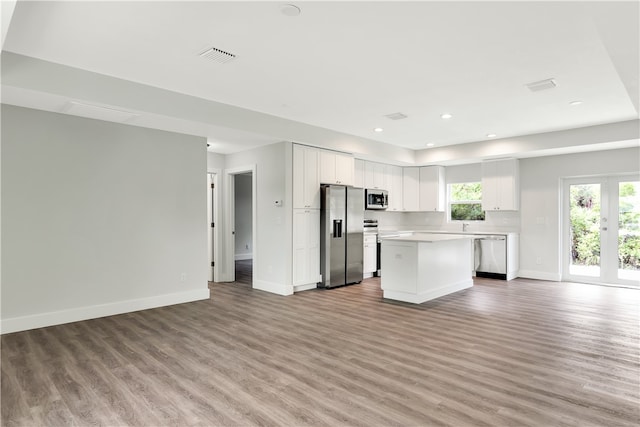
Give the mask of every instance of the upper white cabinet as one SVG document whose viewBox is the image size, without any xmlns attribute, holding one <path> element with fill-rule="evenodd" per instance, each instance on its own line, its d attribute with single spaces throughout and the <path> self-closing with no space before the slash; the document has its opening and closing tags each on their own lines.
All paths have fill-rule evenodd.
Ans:
<svg viewBox="0 0 640 427">
<path fill-rule="evenodd" d="M 519 209 L 519 164 L 517 159 L 510 159 L 506 160 L 486 161 L 482 163 L 482 208 L 487 211 L 508 210 L 515 211 Z"/>
<path fill-rule="evenodd" d="M 359 188 L 366 188 L 364 179 L 365 167 L 365 161 L 360 159 L 354 159 L 354 181 L 353 186 Z"/>
<path fill-rule="evenodd" d="M 389 205 L 387 210 L 394 211 L 404 211 L 403 200 L 403 168 L 399 166 L 387 165 L 386 168 L 386 187 L 389 192 Z"/>
<path fill-rule="evenodd" d="M 353 185 L 354 179 L 354 160 L 352 156 L 346 154 L 325 150 L 320 150 L 320 182 L 323 183 L 330 184 Z"/>
<path fill-rule="evenodd" d="M 320 209 L 320 199 L 319 150 L 315 148 L 294 144 L 293 147 L 293 208 L 307 208 Z"/>
<path fill-rule="evenodd" d="M 445 182 L 444 167 L 440 166 L 428 166 L 419 168 L 419 210 L 427 212 L 440 212 L 445 210 Z"/>
<path fill-rule="evenodd" d="M 418 211 L 420 208 L 419 200 L 420 194 L 419 186 L 420 180 L 420 167 L 403 167 L 403 211 Z"/>
<path fill-rule="evenodd" d="M 364 173 L 365 188 L 374 189 L 382 189 L 389 190 L 386 186 L 386 171 L 387 165 L 379 163 L 373 162 L 365 162 L 365 175 Z"/>
</svg>

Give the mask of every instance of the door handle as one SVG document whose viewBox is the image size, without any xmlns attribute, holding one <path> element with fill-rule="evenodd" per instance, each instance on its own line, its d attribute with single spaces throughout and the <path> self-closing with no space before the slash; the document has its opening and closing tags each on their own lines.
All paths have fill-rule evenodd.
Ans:
<svg viewBox="0 0 640 427">
<path fill-rule="evenodd" d="M 342 236 L 342 220 L 334 220 L 333 223 L 334 232 L 333 235 L 334 238 L 341 238 Z"/>
</svg>

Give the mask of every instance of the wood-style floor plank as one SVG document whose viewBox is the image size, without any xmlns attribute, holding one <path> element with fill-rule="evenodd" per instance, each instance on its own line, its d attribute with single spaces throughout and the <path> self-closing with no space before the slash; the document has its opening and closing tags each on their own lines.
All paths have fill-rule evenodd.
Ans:
<svg viewBox="0 0 640 427">
<path fill-rule="evenodd" d="M 1 426 L 60 425 L 199 426 L 637 426 L 640 421 L 640 290 L 519 279 L 508 282 L 475 278 L 475 287 L 416 306 L 382 299 L 379 278 L 368 279 L 361 284 L 328 290 L 311 290 L 287 298 L 251 289 L 251 261 L 237 262 L 237 282 L 225 284 L 211 283 L 211 299 L 2 336 L 2 370 Z"/>
</svg>

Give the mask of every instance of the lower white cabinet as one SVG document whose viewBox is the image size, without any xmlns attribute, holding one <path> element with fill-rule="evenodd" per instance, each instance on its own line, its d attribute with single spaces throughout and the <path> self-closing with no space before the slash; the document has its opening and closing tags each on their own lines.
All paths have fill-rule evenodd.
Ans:
<svg viewBox="0 0 640 427">
<path fill-rule="evenodd" d="M 293 286 L 316 284 L 321 281 L 320 272 L 320 209 L 293 209 Z"/>
<path fill-rule="evenodd" d="M 364 244 L 363 253 L 363 275 L 365 278 L 373 276 L 373 273 L 377 271 L 377 235 L 373 234 L 365 233 L 363 240 Z"/>
</svg>

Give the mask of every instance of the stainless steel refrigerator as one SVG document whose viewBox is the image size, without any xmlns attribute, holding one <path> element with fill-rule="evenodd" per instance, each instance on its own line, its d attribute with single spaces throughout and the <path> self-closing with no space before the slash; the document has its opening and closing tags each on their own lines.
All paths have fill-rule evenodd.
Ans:
<svg viewBox="0 0 640 427">
<path fill-rule="evenodd" d="M 322 281 L 317 286 L 327 288 L 362 282 L 363 276 L 363 232 L 364 210 L 364 189 L 337 185 L 321 185 L 321 222 L 320 226 L 321 232 L 320 240 L 321 268 Z"/>
</svg>

